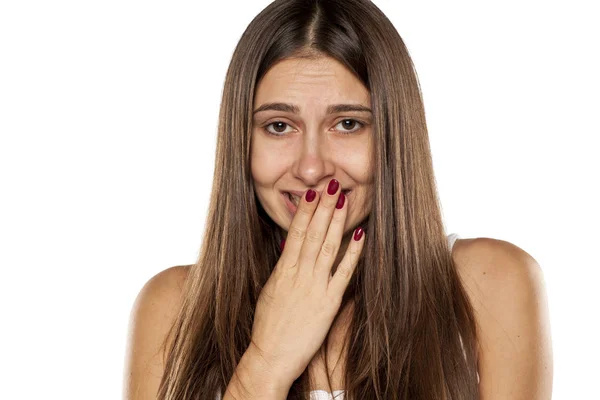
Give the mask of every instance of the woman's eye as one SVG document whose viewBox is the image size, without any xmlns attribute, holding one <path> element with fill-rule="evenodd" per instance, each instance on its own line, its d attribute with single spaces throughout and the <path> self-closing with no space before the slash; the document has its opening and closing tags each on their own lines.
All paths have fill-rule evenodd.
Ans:
<svg viewBox="0 0 600 400">
<path fill-rule="evenodd" d="M 343 129 L 339 131 L 343 133 L 344 134 L 350 134 L 355 132 L 360 129 L 363 125 L 363 124 L 356 120 L 352 119 L 345 119 L 341 121 L 335 126 L 341 125 Z M 359 127 L 355 128 L 353 128 L 357 125 L 359 125 Z M 348 131 L 344 129 L 352 129 Z"/>
<path fill-rule="evenodd" d="M 265 130 L 266 129 L 268 133 L 278 136 L 284 133 L 286 133 L 285 131 L 285 127 L 289 125 L 288 124 L 284 122 L 280 121 L 275 121 L 265 126 Z M 272 131 L 267 128 L 273 126 L 275 130 L 275 132 Z"/>
</svg>

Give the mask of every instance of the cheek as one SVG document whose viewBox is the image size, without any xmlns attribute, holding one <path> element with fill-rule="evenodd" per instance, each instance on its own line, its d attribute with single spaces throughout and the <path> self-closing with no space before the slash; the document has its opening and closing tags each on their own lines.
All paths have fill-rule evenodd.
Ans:
<svg viewBox="0 0 600 400">
<path fill-rule="evenodd" d="M 281 174 L 281 171 L 284 167 L 282 160 L 272 148 L 265 145 L 258 139 L 255 144 L 253 144 L 251 151 L 251 170 L 252 176 L 257 186 L 267 186 L 275 182 Z"/>
<path fill-rule="evenodd" d="M 354 152 L 352 153 L 348 153 L 346 157 L 343 158 L 343 163 L 345 171 L 352 177 L 353 181 L 359 184 L 369 184 L 372 180 L 372 168 L 370 164 L 370 160 L 366 152 Z"/>
<path fill-rule="evenodd" d="M 362 185 L 367 184 L 372 181 L 372 175 L 373 175 L 371 162 L 372 146 L 370 129 L 358 138 L 349 139 L 344 141 L 341 141 L 335 152 L 335 161 L 347 174 L 351 176 L 353 181 L 357 184 Z"/>
</svg>

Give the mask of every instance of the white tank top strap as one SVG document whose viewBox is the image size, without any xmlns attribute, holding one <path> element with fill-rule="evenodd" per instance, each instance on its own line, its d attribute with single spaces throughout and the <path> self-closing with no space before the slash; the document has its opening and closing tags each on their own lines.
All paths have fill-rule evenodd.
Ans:
<svg viewBox="0 0 600 400">
<path fill-rule="evenodd" d="M 455 241 L 461 237 L 456 233 L 450 233 L 447 237 L 449 243 L 450 251 L 453 248 Z"/>
<path fill-rule="evenodd" d="M 322 390 L 314 390 L 310 392 L 310 400 L 344 400 L 345 394 L 344 395 L 345 390 L 337 390 L 333 391 L 333 395 L 330 393 L 326 391 Z"/>
</svg>

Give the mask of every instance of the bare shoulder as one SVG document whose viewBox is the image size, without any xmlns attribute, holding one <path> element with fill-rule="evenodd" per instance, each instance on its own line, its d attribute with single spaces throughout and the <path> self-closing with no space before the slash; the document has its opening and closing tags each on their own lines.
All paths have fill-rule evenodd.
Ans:
<svg viewBox="0 0 600 400">
<path fill-rule="evenodd" d="M 123 399 L 131 400 L 155 398 L 164 369 L 163 359 L 165 346 L 171 343 L 166 339 L 170 329 L 175 321 L 182 303 L 181 293 L 191 265 L 170 267 L 154 275 L 143 285 L 136 298 L 131 310 L 128 333 L 124 372 Z"/>
<path fill-rule="evenodd" d="M 458 239 L 452 254 L 459 275 L 475 311 L 479 340 L 479 368 L 481 399 L 491 400 L 508 398 L 542 400 L 551 398 L 553 371 L 553 362 L 548 305 L 543 271 L 535 259 L 523 249 L 507 241 L 488 238 Z"/>
<path fill-rule="evenodd" d="M 452 256 L 455 262 L 460 277 L 468 288 L 474 290 L 473 296 L 477 300 L 482 300 L 480 295 L 489 294 L 488 290 L 515 291 L 523 290 L 530 291 L 532 284 L 543 284 L 543 271 L 535 259 L 523 249 L 507 241 L 483 237 L 478 238 L 458 239 L 454 246 Z"/>
</svg>

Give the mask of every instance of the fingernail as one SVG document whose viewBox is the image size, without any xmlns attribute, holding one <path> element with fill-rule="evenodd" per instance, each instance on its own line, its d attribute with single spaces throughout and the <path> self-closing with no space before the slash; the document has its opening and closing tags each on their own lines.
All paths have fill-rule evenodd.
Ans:
<svg viewBox="0 0 600 400">
<path fill-rule="evenodd" d="M 361 238 L 363 234 L 363 231 L 362 227 L 358 227 L 355 231 L 354 234 L 354 239 L 355 241 L 359 241 Z"/>
<path fill-rule="evenodd" d="M 338 200 L 336 206 L 337 209 L 341 209 L 343 207 L 345 200 L 345 196 L 343 192 L 342 192 L 338 198 Z"/>
<path fill-rule="evenodd" d="M 311 202 L 315 199 L 316 195 L 316 191 L 309 189 L 306 194 L 305 197 L 307 201 L 307 202 Z"/>
<path fill-rule="evenodd" d="M 285 243 L 285 239 L 282 239 L 280 243 L 280 251 L 282 251 L 284 247 Z"/>
<path fill-rule="evenodd" d="M 332 195 L 336 193 L 339 187 L 339 181 L 335 180 L 337 179 L 332 179 L 329 184 L 328 187 L 327 191 L 329 195 Z"/>
</svg>

